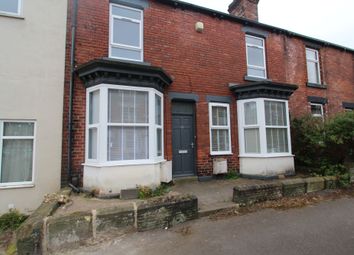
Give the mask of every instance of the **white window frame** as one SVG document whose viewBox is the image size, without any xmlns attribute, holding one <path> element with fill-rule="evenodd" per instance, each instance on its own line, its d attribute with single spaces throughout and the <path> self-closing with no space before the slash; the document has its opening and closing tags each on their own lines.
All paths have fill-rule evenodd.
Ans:
<svg viewBox="0 0 354 255">
<path fill-rule="evenodd" d="M 265 50 L 265 42 L 264 38 L 250 35 L 248 34 L 247 33 L 245 38 L 246 44 L 246 51 L 247 69 L 247 76 L 264 79 L 267 79 L 267 68 Z M 264 67 L 260 66 L 257 66 L 249 64 L 248 49 L 249 47 L 261 49 L 263 52 Z M 255 69 L 261 70 L 264 71 L 265 75 L 264 77 L 262 76 L 250 75 L 248 71 L 248 69 L 249 67 Z M 253 44 L 247 42 L 247 37 L 249 38 L 253 38 L 258 40 L 262 40 L 263 44 L 263 47 Z"/>
<path fill-rule="evenodd" d="M 0 175 L 1 177 L 2 165 L 2 156 L 3 144 L 3 140 L 8 139 L 14 140 L 17 139 L 33 139 L 33 145 L 32 166 L 32 174 L 31 181 L 23 182 L 1 183 L 0 181 L 0 189 L 13 188 L 18 188 L 33 187 L 35 182 L 35 159 L 36 153 L 35 155 L 36 147 L 36 138 L 35 140 L 37 130 L 36 129 L 36 121 L 32 120 L 18 120 L 4 119 L 0 119 Z M 3 133 L 4 127 L 4 123 L 33 123 L 34 127 L 34 131 L 33 136 L 4 136 Z"/>
<path fill-rule="evenodd" d="M 317 74 L 318 80 L 317 84 L 321 84 L 321 79 L 320 66 L 319 55 L 319 51 L 311 48 L 306 48 L 306 53 L 305 51 L 306 58 L 306 62 L 307 66 L 309 61 L 310 62 L 315 63 L 316 67 Z M 308 58 L 307 55 L 307 51 L 310 51 L 315 53 L 316 58 L 314 59 Z M 308 82 L 312 83 L 316 83 L 312 81 L 309 81 L 309 72 L 308 74 Z M 308 69 L 307 67 L 307 71 L 308 73 Z"/>
<path fill-rule="evenodd" d="M 246 99 L 237 101 L 238 113 L 238 127 L 239 141 L 240 153 L 239 157 L 279 157 L 292 156 L 291 140 L 290 125 L 290 119 L 289 114 L 288 101 L 284 100 L 264 98 L 255 98 L 253 99 Z M 275 128 L 287 128 L 288 152 L 274 153 L 269 153 L 267 149 L 267 143 L 266 128 L 271 128 L 274 126 L 267 126 L 265 118 L 265 101 L 285 102 L 285 106 L 287 126 L 275 126 Z M 244 104 L 251 102 L 256 102 L 257 108 L 257 125 L 251 125 L 259 128 L 259 133 L 260 153 L 245 153 L 245 141 L 244 130 L 251 127 L 249 125 L 245 125 L 245 117 Z"/>
<path fill-rule="evenodd" d="M 100 84 L 87 89 L 86 94 L 86 106 L 85 151 L 85 161 L 84 165 L 100 167 L 103 166 L 138 165 L 143 164 L 152 164 L 164 161 L 164 99 L 162 93 L 152 88 L 146 88 L 122 85 Z M 113 123 L 108 123 L 108 90 L 117 90 L 140 91 L 148 92 L 149 108 L 149 124 L 134 124 L 134 126 L 149 126 L 149 158 L 147 159 L 128 160 L 112 161 L 108 161 L 108 151 L 107 147 L 108 135 L 108 127 L 116 125 Z M 89 125 L 89 100 L 88 100 L 90 93 L 97 90 L 100 90 L 99 108 L 100 106 L 99 115 L 97 150 L 97 160 L 88 159 L 89 147 L 89 139 L 88 135 Z M 156 125 L 155 116 L 155 94 L 161 97 L 161 125 Z M 157 156 L 157 140 L 156 129 L 161 127 L 162 131 L 162 152 L 161 156 Z M 120 123 L 118 126 L 122 126 Z"/>
<path fill-rule="evenodd" d="M 210 154 L 213 155 L 231 155 L 232 153 L 231 136 L 230 125 L 231 127 L 230 120 L 230 105 L 226 103 L 209 103 L 209 124 L 210 144 Z M 212 130 L 215 130 L 228 130 L 229 150 L 223 151 L 213 151 L 212 144 Z M 217 126 L 213 125 L 212 118 L 212 108 L 215 107 L 225 107 L 227 111 L 227 125 L 225 126 Z"/>
<path fill-rule="evenodd" d="M 3 14 L 13 16 L 21 16 L 22 14 L 22 0 L 17 0 L 18 2 L 18 8 L 17 12 L 7 12 L 0 9 L 0 15 Z"/>
<path fill-rule="evenodd" d="M 143 62 L 144 56 L 144 40 L 143 36 L 144 30 L 143 32 L 144 24 L 143 26 L 144 20 L 144 15 L 143 10 L 135 8 L 128 7 L 123 5 L 110 3 L 110 11 L 109 32 L 110 30 L 109 37 L 109 57 L 112 58 L 125 60 L 132 61 L 138 61 Z M 140 25 L 140 43 L 139 41 L 140 46 L 138 47 L 116 43 L 113 42 L 114 25 L 114 19 L 121 19 L 128 20 L 134 23 L 139 23 Z M 118 48 L 130 50 L 140 51 L 140 59 L 135 59 L 125 58 L 114 56 L 112 54 L 112 48 Z M 132 19 L 132 18 L 115 15 L 113 15 L 112 10 L 114 6 L 125 9 L 137 11 L 141 13 L 141 20 Z"/>
<path fill-rule="evenodd" d="M 318 118 L 322 118 L 323 120 L 324 116 L 324 113 L 323 104 L 315 103 L 310 103 L 310 107 L 311 113 L 312 116 Z M 312 111 L 312 106 L 320 106 L 321 112 L 321 114 L 313 114 Z"/>
</svg>

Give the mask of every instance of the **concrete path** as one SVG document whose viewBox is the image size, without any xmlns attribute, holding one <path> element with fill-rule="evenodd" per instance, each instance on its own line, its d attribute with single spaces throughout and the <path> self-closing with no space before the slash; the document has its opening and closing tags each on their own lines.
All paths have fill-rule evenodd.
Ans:
<svg viewBox="0 0 354 255">
<path fill-rule="evenodd" d="M 199 210 L 203 215 L 203 212 L 211 212 L 223 208 L 232 207 L 236 204 L 232 202 L 233 188 L 238 184 L 263 183 L 265 181 L 250 179 L 240 178 L 235 180 L 213 180 L 204 182 L 194 181 L 188 180 L 183 180 L 177 181 L 171 190 L 184 194 L 186 193 L 194 195 L 198 197 L 198 204 Z"/>
<path fill-rule="evenodd" d="M 324 202 L 313 206 L 285 211 L 265 210 L 256 213 L 214 221 L 205 218 L 187 223 L 169 230 L 160 230 L 142 233 L 133 233 L 119 238 L 109 243 L 104 243 L 94 247 L 87 247 L 67 253 L 81 255 L 86 254 L 159 255 L 175 255 L 179 254 L 208 255 L 228 254 L 237 255 L 310 255 L 354 255 L 354 198 L 344 198 L 339 200 Z"/>
</svg>

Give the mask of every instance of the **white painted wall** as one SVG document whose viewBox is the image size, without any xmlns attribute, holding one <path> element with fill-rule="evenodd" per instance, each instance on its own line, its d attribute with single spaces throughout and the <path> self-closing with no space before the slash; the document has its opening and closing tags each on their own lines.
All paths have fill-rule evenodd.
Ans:
<svg viewBox="0 0 354 255">
<path fill-rule="evenodd" d="M 8 210 L 8 205 L 12 204 L 21 211 L 29 212 L 37 207 L 41 202 L 45 194 L 57 191 L 60 187 L 61 155 L 63 104 L 64 73 L 67 0 L 23 0 L 23 19 L 4 16 L 0 16 L 0 119 L 25 119 L 36 120 L 37 133 L 36 137 L 34 186 L 28 188 L 6 189 L 0 189 L 0 214 Z"/>
<path fill-rule="evenodd" d="M 284 157 L 240 157 L 240 173 L 246 175 L 251 175 L 256 176 L 267 177 L 281 175 L 290 175 L 295 173 L 294 160 L 294 156 L 288 156 Z"/>
<path fill-rule="evenodd" d="M 130 189 L 135 188 L 138 186 L 144 186 L 157 187 L 162 182 L 170 182 L 172 179 L 172 161 L 163 162 L 154 164 L 134 165 L 116 166 L 98 167 L 85 165 L 84 167 L 83 188 L 88 191 L 92 191 L 94 190 L 100 194 L 98 195 L 119 195 L 122 189 Z"/>
</svg>

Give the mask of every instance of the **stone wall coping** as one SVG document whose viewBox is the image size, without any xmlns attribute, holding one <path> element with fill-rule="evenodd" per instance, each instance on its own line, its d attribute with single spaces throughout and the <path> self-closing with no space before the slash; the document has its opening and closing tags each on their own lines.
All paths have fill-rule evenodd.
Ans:
<svg viewBox="0 0 354 255">
<path fill-rule="evenodd" d="M 271 182 L 259 184 L 246 184 L 236 185 L 234 188 L 234 190 L 239 191 L 243 191 L 255 189 L 271 188 L 274 187 L 281 187 L 282 185 L 282 183 L 277 181 L 273 181 L 275 182 Z"/>
<path fill-rule="evenodd" d="M 305 182 L 307 183 L 320 182 L 324 182 L 325 178 L 324 180 L 324 177 L 307 177 L 309 178 L 305 178 Z"/>
<path fill-rule="evenodd" d="M 304 178 L 297 178 L 293 179 L 289 179 L 281 180 L 280 182 L 284 185 L 301 184 L 305 185 L 305 183 L 306 183 Z"/>
</svg>

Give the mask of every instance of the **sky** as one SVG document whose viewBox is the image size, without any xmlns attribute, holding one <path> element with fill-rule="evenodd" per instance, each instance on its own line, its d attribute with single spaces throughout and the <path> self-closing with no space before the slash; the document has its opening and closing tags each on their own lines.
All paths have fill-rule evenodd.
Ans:
<svg viewBox="0 0 354 255">
<path fill-rule="evenodd" d="M 298 33 L 354 49 L 354 0 L 267 0 L 260 0 L 258 8 L 259 14 L 259 22 L 286 29 Z M 227 12 L 228 6 L 233 0 L 183 0 L 183 1 L 206 7 L 212 9 L 224 12 Z"/>
</svg>

